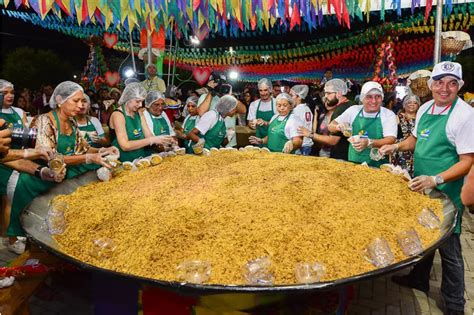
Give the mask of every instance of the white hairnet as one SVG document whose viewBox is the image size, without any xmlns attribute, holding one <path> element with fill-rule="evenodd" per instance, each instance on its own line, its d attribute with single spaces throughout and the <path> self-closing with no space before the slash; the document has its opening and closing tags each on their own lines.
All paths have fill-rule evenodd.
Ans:
<svg viewBox="0 0 474 315">
<path fill-rule="evenodd" d="M 14 85 L 10 82 L 6 80 L 2 79 L 0 79 L 0 91 L 2 91 L 7 88 L 9 87 L 13 89 L 14 87 Z"/>
<path fill-rule="evenodd" d="M 308 94 L 309 88 L 307 85 L 296 85 L 291 88 L 291 89 L 296 95 L 302 99 L 305 99 Z"/>
<path fill-rule="evenodd" d="M 403 107 L 405 107 L 408 103 L 412 101 L 416 101 L 418 105 L 421 105 L 421 103 L 420 99 L 417 95 L 413 94 L 408 94 L 404 97 L 403 102 Z"/>
<path fill-rule="evenodd" d="M 191 96 L 186 99 L 186 103 L 185 103 L 186 105 L 190 103 L 191 103 L 197 106 L 199 99 L 197 96 Z"/>
<path fill-rule="evenodd" d="M 267 87 L 269 91 L 272 91 L 273 85 L 272 87 L 272 83 L 269 79 L 265 78 L 262 78 L 262 79 L 258 81 L 258 88 L 260 89 L 262 87 Z"/>
<path fill-rule="evenodd" d="M 292 97 L 287 93 L 281 93 L 276 97 L 276 101 L 278 104 L 278 100 L 283 99 L 289 102 L 289 104 L 293 106 L 295 103 Z"/>
<path fill-rule="evenodd" d="M 90 97 L 85 93 L 84 94 L 84 98 L 89 106 L 90 105 L 91 105 Z"/>
<path fill-rule="evenodd" d="M 340 79 L 332 79 L 328 81 L 327 81 L 324 86 L 324 92 L 332 92 L 336 93 L 340 92 L 342 95 L 346 95 L 348 90 L 346 82 Z"/>
<path fill-rule="evenodd" d="M 138 82 L 134 82 L 127 85 L 126 85 L 118 102 L 119 105 L 123 105 L 130 101 L 131 100 L 135 99 L 144 100 L 146 95 L 146 91 L 144 87 Z"/>
<path fill-rule="evenodd" d="M 230 112 L 237 107 L 237 99 L 234 97 L 230 95 L 226 95 L 224 96 L 223 96 L 218 100 L 215 108 L 217 112 L 224 116 Z"/>
<path fill-rule="evenodd" d="M 373 94 L 377 94 L 382 96 L 382 100 L 384 96 L 383 88 L 378 82 L 372 81 L 368 81 L 362 86 L 360 96 L 360 100 L 363 101 L 366 95 Z"/>
<path fill-rule="evenodd" d="M 161 92 L 157 91 L 151 91 L 146 95 L 145 102 L 145 107 L 148 108 L 155 102 L 158 100 L 165 100 L 165 97 Z"/>
<path fill-rule="evenodd" d="M 70 97 L 78 91 L 84 92 L 82 87 L 78 84 L 74 82 L 70 81 L 65 81 L 58 84 L 54 90 L 49 102 L 50 107 L 53 109 L 67 101 Z"/>
</svg>

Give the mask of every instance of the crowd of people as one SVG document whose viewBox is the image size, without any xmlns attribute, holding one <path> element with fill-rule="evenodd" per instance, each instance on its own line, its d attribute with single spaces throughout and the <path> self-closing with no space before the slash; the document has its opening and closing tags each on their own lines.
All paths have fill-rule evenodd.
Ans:
<svg viewBox="0 0 474 315">
<path fill-rule="evenodd" d="M 257 83 L 258 99 L 250 86 L 236 97 L 230 84 L 211 79 L 205 88 L 190 92 L 182 111 L 168 110 L 165 82 L 156 76 L 156 66 L 147 66 L 149 75 L 145 81 L 128 83 L 121 92 L 117 89 L 85 90 L 76 82 L 66 81 L 54 87 L 46 85 L 34 99 L 24 88 L 16 97 L 13 84 L 5 80 L 0 80 L 3 102 L 0 117 L 0 194 L 2 198 L 2 228 L 8 249 L 18 254 L 24 251 L 25 241 L 19 218 L 22 210 L 34 198 L 66 178 L 72 178 L 100 167 L 111 168 L 106 156 L 114 155 L 123 162 L 183 147 L 188 154 L 201 154 L 207 149 L 223 147 L 237 147 L 236 125 L 244 125 L 256 134 L 248 137 L 251 144 L 287 154 L 312 155 L 377 166 L 387 163 L 402 166 L 413 178 L 408 184 L 413 191 L 437 188 L 448 195 L 459 211 L 455 231 L 439 248 L 443 266 L 442 293 L 448 310 L 457 315 L 464 307 L 464 273 L 460 239 L 463 204 L 472 203 L 472 183 L 466 183 L 461 197 L 465 176 L 471 171 L 468 179 L 473 181 L 474 133 L 474 109 L 457 95 L 463 85 L 461 65 L 453 62 L 443 62 L 435 65 L 428 84 L 433 98 L 422 105 L 419 97 L 409 92 L 400 102 L 401 108 L 384 103 L 385 91 L 379 83 L 370 80 L 363 84 L 356 101 L 350 99 L 348 82 L 328 75 L 321 82 L 321 91 L 316 98 L 308 85 L 279 86 L 264 77 Z M 394 282 L 428 292 L 433 255 L 426 256 L 407 276 L 393 278 Z M 36 129 L 36 145 L 27 147 L 10 134 L 29 127 Z M 315 99 L 320 100 L 321 104 L 314 104 Z M 51 161 L 59 161 L 59 167 Z"/>
</svg>

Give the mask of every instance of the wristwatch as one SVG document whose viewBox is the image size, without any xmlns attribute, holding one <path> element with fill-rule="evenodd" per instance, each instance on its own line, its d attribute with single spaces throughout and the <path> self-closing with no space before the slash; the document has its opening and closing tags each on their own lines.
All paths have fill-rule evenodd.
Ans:
<svg viewBox="0 0 474 315">
<path fill-rule="evenodd" d="M 444 180 L 442 176 L 438 175 L 437 174 L 434 178 L 436 185 L 438 186 L 444 183 Z"/>
</svg>

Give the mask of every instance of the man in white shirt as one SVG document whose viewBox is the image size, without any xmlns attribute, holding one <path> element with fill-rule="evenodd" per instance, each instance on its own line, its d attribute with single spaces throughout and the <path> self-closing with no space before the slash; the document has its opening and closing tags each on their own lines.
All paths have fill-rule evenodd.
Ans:
<svg viewBox="0 0 474 315">
<path fill-rule="evenodd" d="M 291 95 L 296 104 L 293 110 L 293 115 L 303 123 L 303 127 L 309 130 L 312 130 L 313 115 L 310 109 L 305 102 L 309 89 L 308 85 L 296 85 L 291 88 L 289 95 Z M 295 152 L 295 154 L 304 155 L 308 156 L 311 152 L 312 147 L 314 143 L 311 137 L 304 137 L 302 147 Z"/>
<path fill-rule="evenodd" d="M 256 129 L 256 137 L 263 138 L 267 136 L 268 132 L 268 126 L 272 117 L 277 113 L 276 108 L 276 103 L 272 96 L 272 82 L 266 78 L 262 78 L 258 83 L 258 87 L 260 98 L 250 104 L 247 118 L 248 122 L 248 126 L 252 129 Z"/>
<path fill-rule="evenodd" d="M 366 162 L 368 165 L 377 167 L 388 162 L 388 158 L 377 161 L 371 159 L 370 152 L 372 148 L 379 148 L 387 144 L 391 144 L 395 142 L 397 137 L 397 119 L 395 114 L 391 111 L 382 107 L 382 103 L 384 94 L 382 87 L 378 82 L 370 81 L 364 84 L 361 90 L 361 100 L 364 105 L 357 105 L 349 107 L 346 111 L 329 124 L 329 128 L 330 132 L 335 133 L 339 131 L 344 132 L 348 125 L 352 127 L 352 137 L 348 138 L 350 143 L 348 160 L 357 163 L 361 163 Z"/>
<path fill-rule="evenodd" d="M 415 126 L 410 137 L 398 144 L 382 147 L 381 152 L 387 154 L 396 151 L 414 151 L 414 173 L 416 177 L 408 183 L 411 190 L 420 191 L 436 188 L 447 194 L 455 206 L 458 212 L 457 220 L 454 232 L 439 248 L 440 255 L 442 260 L 442 276 L 441 291 L 446 307 L 446 314 L 464 314 L 464 267 L 460 239 L 462 214 L 464 207 L 461 201 L 461 191 L 464 179 L 471 168 L 474 160 L 474 109 L 456 95 L 464 84 L 462 77 L 462 69 L 459 63 L 447 61 L 435 65 L 428 85 L 432 92 L 433 100 L 427 102 L 421 106 L 417 113 Z M 434 257 L 434 252 L 421 260 L 407 276 L 393 276 L 392 280 L 401 285 L 417 289 L 425 292 L 429 292 L 429 277 Z"/>
</svg>

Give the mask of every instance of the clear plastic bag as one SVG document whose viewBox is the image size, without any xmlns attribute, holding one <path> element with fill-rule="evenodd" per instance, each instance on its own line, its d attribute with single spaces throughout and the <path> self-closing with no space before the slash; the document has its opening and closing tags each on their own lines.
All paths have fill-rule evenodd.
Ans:
<svg viewBox="0 0 474 315">
<path fill-rule="evenodd" d="M 160 164 L 163 160 L 163 159 L 160 155 L 156 154 L 152 154 L 149 158 L 151 165 L 155 166 L 156 165 Z"/>
<path fill-rule="evenodd" d="M 418 235 L 416 231 L 412 228 L 411 229 L 398 233 L 397 234 L 397 241 L 402 250 L 405 255 L 410 256 L 416 255 L 422 252 L 423 251 L 423 247 Z"/>
<path fill-rule="evenodd" d="M 352 136 L 352 132 L 353 132 L 352 126 L 348 123 L 344 123 L 340 125 L 342 126 L 341 130 L 342 129 L 341 131 L 344 136 L 349 138 L 350 137 Z"/>
<path fill-rule="evenodd" d="M 306 284 L 311 283 L 320 282 L 322 277 L 325 275 L 325 267 L 321 264 L 317 262 L 312 263 L 297 263 L 295 267 L 295 277 L 298 283 L 304 283 Z"/>
<path fill-rule="evenodd" d="M 441 224 L 441 222 L 437 215 L 430 209 L 428 208 L 423 208 L 418 217 L 418 222 L 422 225 L 427 228 L 432 229 L 440 228 Z"/>
<path fill-rule="evenodd" d="M 112 257 L 113 254 L 117 247 L 115 243 L 112 239 L 105 237 L 101 237 L 96 239 L 93 241 L 93 247 L 90 253 L 91 255 L 92 256 L 98 259 L 103 259 Z"/>
<path fill-rule="evenodd" d="M 210 263 L 206 261 L 194 260 L 186 261 L 179 264 L 176 269 L 177 274 L 177 278 L 181 281 L 189 283 L 202 283 L 206 282 L 210 278 L 212 267 Z"/>
<path fill-rule="evenodd" d="M 365 256 L 368 261 L 378 268 L 385 267 L 391 264 L 394 260 L 394 256 L 387 241 L 383 238 L 376 238 L 368 245 L 365 251 Z"/>
<path fill-rule="evenodd" d="M 102 168 L 97 169 L 96 173 L 99 180 L 105 182 L 109 181 L 112 179 L 113 175 L 112 171 L 105 167 L 100 167 Z"/>
<path fill-rule="evenodd" d="M 59 235 L 65 232 L 67 226 L 64 213 L 68 210 L 68 205 L 66 202 L 62 201 L 53 200 L 50 205 L 47 215 L 46 221 L 47 229 L 51 235 Z"/>
<path fill-rule="evenodd" d="M 269 257 L 263 256 L 265 257 L 260 257 L 253 260 L 248 261 L 244 266 L 244 277 L 249 285 L 257 285 L 268 286 L 273 285 L 274 277 L 270 270 L 271 266 L 271 262 Z"/>
</svg>

